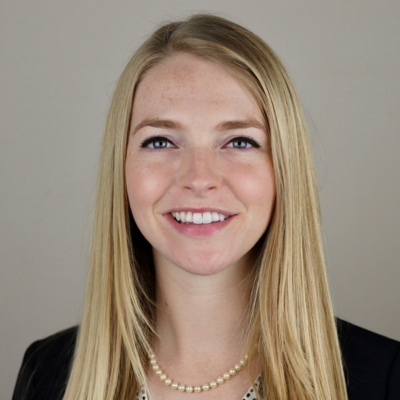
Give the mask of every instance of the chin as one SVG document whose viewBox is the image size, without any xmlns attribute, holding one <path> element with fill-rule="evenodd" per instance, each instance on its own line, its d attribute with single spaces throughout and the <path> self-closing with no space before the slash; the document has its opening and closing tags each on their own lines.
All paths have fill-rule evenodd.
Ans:
<svg viewBox="0 0 400 400">
<path fill-rule="evenodd" d="M 184 266 L 180 267 L 187 272 L 194 275 L 203 276 L 210 276 L 215 275 L 229 267 L 227 266 L 223 267 L 213 266 L 209 266 L 205 267 L 204 265 L 200 266 L 197 265 L 193 266 Z"/>
<path fill-rule="evenodd" d="M 183 270 L 195 275 L 204 276 L 209 276 L 217 274 L 227 269 L 231 266 L 237 263 L 237 260 L 228 259 L 221 259 L 220 254 L 216 255 L 207 255 L 203 253 L 196 256 L 191 255 L 190 258 L 175 260 L 171 260 L 173 263 Z"/>
</svg>

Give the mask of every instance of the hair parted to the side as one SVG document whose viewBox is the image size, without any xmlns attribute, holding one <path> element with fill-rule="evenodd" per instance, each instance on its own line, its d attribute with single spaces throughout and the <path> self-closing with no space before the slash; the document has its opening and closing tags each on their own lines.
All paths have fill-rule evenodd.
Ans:
<svg viewBox="0 0 400 400">
<path fill-rule="evenodd" d="M 119 81 L 111 104 L 102 147 L 93 230 L 89 278 L 86 305 L 64 400 L 132 400 L 139 388 L 146 385 L 147 356 L 155 330 L 153 314 L 154 276 L 150 246 L 141 235 L 130 214 L 125 183 L 125 156 L 133 101 L 136 87 L 147 70 L 177 53 L 186 52 L 222 65 L 250 89 L 262 110 L 269 137 L 277 188 L 275 209 L 254 273 L 253 289 L 250 301 L 251 316 L 248 337 L 249 358 L 258 356 L 261 362 L 264 398 L 278 400 L 310 400 L 347 399 L 340 351 L 326 277 L 320 226 L 319 200 L 311 152 L 301 109 L 296 93 L 283 65 L 267 44 L 253 33 L 235 23 L 215 16 L 199 14 L 182 21 L 164 24 L 139 48 L 127 65 Z"/>
</svg>

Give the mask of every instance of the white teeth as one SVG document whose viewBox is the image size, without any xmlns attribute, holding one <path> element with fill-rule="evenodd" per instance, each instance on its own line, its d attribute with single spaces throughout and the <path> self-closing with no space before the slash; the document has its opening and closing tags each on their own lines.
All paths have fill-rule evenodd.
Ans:
<svg viewBox="0 0 400 400">
<path fill-rule="evenodd" d="M 184 222 L 182 223 L 186 222 L 186 215 L 184 214 L 187 214 L 183 211 L 181 211 L 180 214 L 180 218 L 181 222 Z"/>
<path fill-rule="evenodd" d="M 193 213 L 193 223 L 196 224 L 202 224 L 203 220 L 202 222 L 202 214 L 200 213 Z"/>
<path fill-rule="evenodd" d="M 216 212 L 212 212 L 212 221 L 214 222 L 219 221 L 219 214 Z"/>
<path fill-rule="evenodd" d="M 203 224 L 208 224 L 212 222 L 212 219 L 211 212 L 206 212 L 204 213 L 203 214 Z"/>
<path fill-rule="evenodd" d="M 207 224 L 214 222 L 223 221 L 228 218 L 228 216 L 215 212 L 193 213 L 191 211 L 187 212 L 182 211 L 180 212 L 173 212 L 172 214 L 174 218 L 178 221 L 182 223 Z"/>
</svg>

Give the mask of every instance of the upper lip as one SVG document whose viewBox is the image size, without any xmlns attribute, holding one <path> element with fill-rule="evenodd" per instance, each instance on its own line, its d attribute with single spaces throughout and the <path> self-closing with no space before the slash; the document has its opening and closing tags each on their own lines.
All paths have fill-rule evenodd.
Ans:
<svg viewBox="0 0 400 400">
<path fill-rule="evenodd" d="M 197 213 L 214 212 L 227 216 L 232 216 L 236 214 L 228 211 L 220 209 L 207 207 L 200 208 L 188 207 L 177 207 L 175 208 L 170 210 L 166 212 L 166 214 L 170 214 L 174 212 L 187 212 L 191 211 L 193 213 Z"/>
</svg>

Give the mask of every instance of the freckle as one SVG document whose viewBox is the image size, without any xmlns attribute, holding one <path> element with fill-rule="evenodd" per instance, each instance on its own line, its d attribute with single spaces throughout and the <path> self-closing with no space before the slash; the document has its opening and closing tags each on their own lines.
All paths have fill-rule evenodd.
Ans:
<svg viewBox="0 0 400 400">
<path fill-rule="evenodd" d="M 169 307 L 168 306 L 167 301 L 166 303 L 165 301 L 165 306 Z"/>
</svg>

